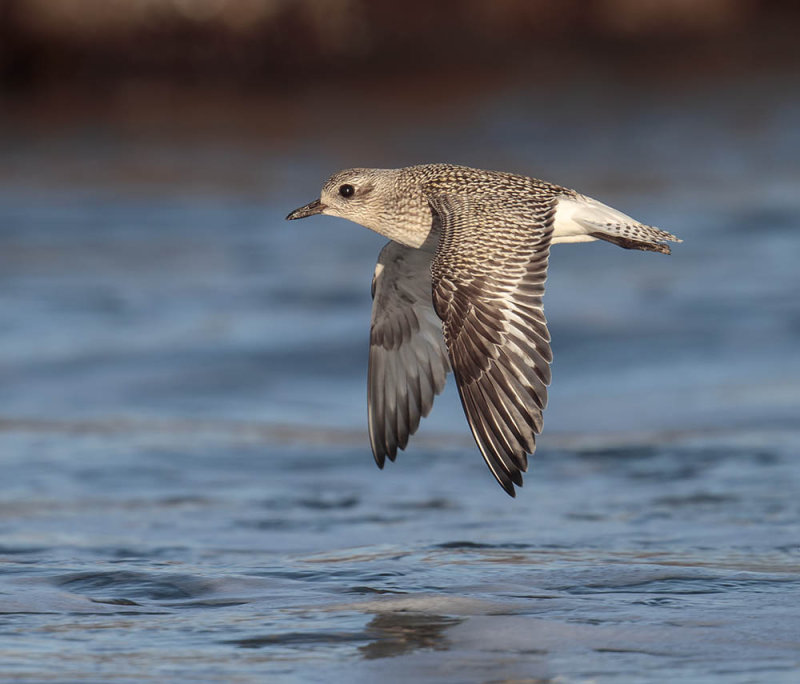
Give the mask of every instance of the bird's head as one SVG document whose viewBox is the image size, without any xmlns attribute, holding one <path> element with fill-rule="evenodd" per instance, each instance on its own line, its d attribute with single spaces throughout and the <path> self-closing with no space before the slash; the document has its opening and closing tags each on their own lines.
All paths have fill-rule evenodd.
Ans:
<svg viewBox="0 0 800 684">
<path fill-rule="evenodd" d="M 386 212 L 386 205 L 390 202 L 393 195 L 393 184 L 397 177 L 393 170 L 379 169 L 354 168 L 340 171 L 332 175 L 323 185 L 319 199 L 295 210 L 287 216 L 288 221 L 317 214 L 324 214 L 344 218 L 371 228 L 378 217 Z"/>
<path fill-rule="evenodd" d="M 419 247 L 426 239 L 431 229 L 432 217 L 429 205 L 412 174 L 403 169 L 377 169 L 355 168 L 336 172 L 323 185 L 320 198 L 290 213 L 286 219 L 291 220 L 318 214 L 336 216 L 352 221 L 389 238 L 410 246 Z"/>
</svg>

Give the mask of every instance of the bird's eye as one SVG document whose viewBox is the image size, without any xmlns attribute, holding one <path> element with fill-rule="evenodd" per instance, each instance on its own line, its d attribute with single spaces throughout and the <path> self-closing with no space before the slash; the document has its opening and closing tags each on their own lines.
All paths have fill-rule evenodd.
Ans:
<svg viewBox="0 0 800 684">
<path fill-rule="evenodd" d="M 347 198 L 351 197 L 354 194 L 355 190 L 353 186 L 349 184 L 342 184 L 339 189 L 339 193 L 342 197 Z"/>
</svg>

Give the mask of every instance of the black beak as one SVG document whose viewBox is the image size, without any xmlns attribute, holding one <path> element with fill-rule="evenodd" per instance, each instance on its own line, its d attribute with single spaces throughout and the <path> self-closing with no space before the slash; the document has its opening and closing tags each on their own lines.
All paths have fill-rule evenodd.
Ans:
<svg viewBox="0 0 800 684">
<path fill-rule="evenodd" d="M 286 218 L 286 220 L 294 220 L 322 213 L 327 208 L 325 204 L 323 204 L 319 198 L 291 212 Z"/>
</svg>

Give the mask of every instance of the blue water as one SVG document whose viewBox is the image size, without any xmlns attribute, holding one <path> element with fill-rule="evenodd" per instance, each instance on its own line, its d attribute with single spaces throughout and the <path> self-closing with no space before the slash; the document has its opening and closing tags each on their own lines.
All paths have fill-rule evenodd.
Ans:
<svg viewBox="0 0 800 684">
<path fill-rule="evenodd" d="M 336 135 L 307 129 L 292 142 L 203 137 L 174 140 L 157 132 L 139 137 L 104 123 L 45 132 L 10 123 L 3 136 L 0 175 L 0 674 L 7 681 L 411 681 L 796 682 L 800 665 L 800 315 L 800 182 L 797 92 L 780 79 L 665 92 L 655 89 L 631 111 L 632 91 L 594 88 L 557 93 L 548 110 L 519 85 L 471 96 L 467 115 L 409 110 L 401 121 L 387 115 L 365 129 L 347 119 L 359 104 L 339 104 Z M 315 197 L 327 172 L 353 164 L 397 165 L 431 159 L 524 171 L 578 188 L 686 239 L 669 258 L 597 244 L 554 247 L 546 303 L 556 361 L 545 428 L 524 487 L 513 501 L 497 487 L 470 439 L 452 386 L 397 463 L 375 469 L 366 439 L 365 378 L 371 275 L 383 239 L 346 222 L 322 218 L 286 224 L 287 211 Z"/>
</svg>

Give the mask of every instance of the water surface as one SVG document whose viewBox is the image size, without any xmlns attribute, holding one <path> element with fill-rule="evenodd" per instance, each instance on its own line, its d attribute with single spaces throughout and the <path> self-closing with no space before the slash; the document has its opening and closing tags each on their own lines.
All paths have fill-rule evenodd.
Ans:
<svg viewBox="0 0 800 684">
<path fill-rule="evenodd" d="M 55 132 L 8 131 L 4 138 L 0 214 L 0 669 L 6 680 L 118 681 L 646 681 L 795 682 L 800 664 L 800 308 L 797 98 L 788 82 L 719 85 L 716 91 L 654 94 L 630 111 L 631 91 L 589 87 L 556 94 L 546 110 L 525 87 L 476 98 L 464 118 L 420 116 L 339 130 L 356 143 L 296 141 L 293 146 L 208 139 L 171 142 L 158 136 L 137 140 L 103 127 Z M 401 164 L 435 159 L 526 170 L 581 189 L 686 238 L 670 259 L 597 244 L 554 248 L 546 304 L 556 358 L 545 432 L 520 495 L 512 501 L 496 486 L 471 441 L 451 386 L 407 451 L 382 473 L 374 467 L 366 438 L 365 382 L 370 280 L 381 238 L 335 219 L 283 223 L 287 211 L 313 198 L 328 171 L 352 164 Z M 738 99 L 765 103 L 761 117 L 748 118 Z M 588 123 L 587 106 L 605 114 Z"/>
</svg>

